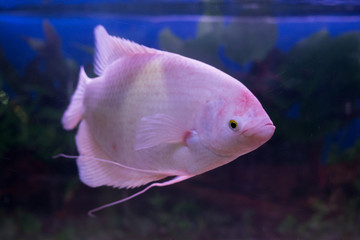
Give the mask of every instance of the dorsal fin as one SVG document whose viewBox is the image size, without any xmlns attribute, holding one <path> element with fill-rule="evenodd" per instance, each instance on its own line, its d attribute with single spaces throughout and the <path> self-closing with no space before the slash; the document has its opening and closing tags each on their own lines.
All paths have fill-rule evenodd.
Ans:
<svg viewBox="0 0 360 240">
<path fill-rule="evenodd" d="M 94 72 L 100 76 L 104 71 L 107 66 L 117 59 L 125 56 L 139 54 L 152 54 L 157 53 L 162 51 L 150 48 L 144 46 L 125 39 L 113 36 L 110 36 L 102 25 L 98 25 L 94 30 L 95 38 L 95 47 Z"/>
</svg>

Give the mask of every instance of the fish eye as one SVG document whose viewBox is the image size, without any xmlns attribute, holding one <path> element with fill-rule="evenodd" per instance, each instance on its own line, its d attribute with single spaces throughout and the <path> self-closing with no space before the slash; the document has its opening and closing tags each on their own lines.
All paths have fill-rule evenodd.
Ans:
<svg viewBox="0 0 360 240">
<path fill-rule="evenodd" d="M 235 131 L 236 130 L 238 129 L 238 123 L 234 120 L 233 119 L 229 121 L 229 127 L 230 129 Z"/>
</svg>

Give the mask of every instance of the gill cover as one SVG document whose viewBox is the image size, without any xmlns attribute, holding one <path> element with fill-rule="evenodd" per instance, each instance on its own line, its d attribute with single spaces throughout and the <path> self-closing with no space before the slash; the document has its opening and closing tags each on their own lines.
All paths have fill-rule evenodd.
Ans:
<svg viewBox="0 0 360 240">
<path fill-rule="evenodd" d="M 243 127 L 240 116 L 233 115 L 235 107 L 233 103 L 228 103 L 222 99 L 218 99 L 216 100 L 211 100 L 206 103 L 197 124 L 197 128 L 199 133 L 200 140 L 204 147 L 211 151 L 217 155 L 229 157 L 237 153 L 239 146 L 239 138 Z"/>
</svg>

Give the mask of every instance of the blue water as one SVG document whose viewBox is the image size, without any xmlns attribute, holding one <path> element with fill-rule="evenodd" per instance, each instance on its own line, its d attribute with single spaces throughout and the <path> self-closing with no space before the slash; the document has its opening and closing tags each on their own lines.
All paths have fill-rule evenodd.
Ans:
<svg viewBox="0 0 360 240">
<path fill-rule="evenodd" d="M 168 28 L 177 36 L 183 40 L 188 40 L 196 37 L 197 23 L 202 19 L 202 16 L 129 16 L 99 15 L 95 14 L 90 17 L 79 14 L 79 16 L 53 17 L 46 17 L 55 28 L 61 37 L 65 56 L 74 59 L 78 62 L 84 64 L 92 61 L 91 55 L 73 46 L 77 44 L 81 44 L 89 47 L 93 47 L 93 30 L 96 25 L 101 24 L 105 26 L 111 34 L 119 36 L 150 47 L 161 49 L 158 39 L 160 33 L 163 29 Z M 360 16 L 317 16 L 295 17 L 259 17 L 255 18 L 243 17 L 224 17 L 216 16 L 214 17 L 208 17 L 206 21 L 211 22 L 242 22 L 255 21 L 266 23 L 275 24 L 277 31 L 277 38 L 274 47 L 278 48 L 286 52 L 298 42 L 321 30 L 326 30 L 331 36 L 335 37 L 343 33 L 354 31 L 360 31 Z M 13 15 L 4 13 L 0 15 L 0 31 L 7 34 L 2 34 L 0 42 L 8 59 L 21 71 L 26 65 L 35 55 L 34 51 L 28 47 L 27 43 L 21 38 L 24 36 L 43 39 L 44 35 L 42 29 L 42 23 L 45 17 L 34 16 L 30 13 L 26 14 L 17 14 Z M 224 64 L 231 70 L 246 70 L 247 66 L 240 66 L 226 58 L 219 47 L 219 56 Z M 17 57 L 21 54 L 21 58 Z"/>
</svg>

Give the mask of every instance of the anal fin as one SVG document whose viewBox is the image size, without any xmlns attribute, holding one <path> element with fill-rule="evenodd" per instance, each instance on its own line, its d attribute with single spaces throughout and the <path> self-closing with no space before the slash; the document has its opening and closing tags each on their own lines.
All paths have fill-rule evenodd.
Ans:
<svg viewBox="0 0 360 240">
<path fill-rule="evenodd" d="M 116 165 L 116 160 L 109 157 L 100 147 L 95 141 L 89 129 L 85 120 L 82 120 L 80 124 L 76 138 L 77 147 L 80 155 L 77 160 L 78 170 L 79 168 L 79 175 L 82 182 L 91 187 L 96 187 L 105 185 L 120 188 L 130 188 L 139 186 L 167 177 L 167 174 L 144 172 L 133 170 Z M 115 162 L 115 164 L 108 162 L 96 160 L 98 159 L 102 159 Z"/>
</svg>

